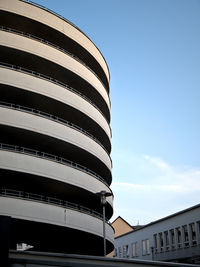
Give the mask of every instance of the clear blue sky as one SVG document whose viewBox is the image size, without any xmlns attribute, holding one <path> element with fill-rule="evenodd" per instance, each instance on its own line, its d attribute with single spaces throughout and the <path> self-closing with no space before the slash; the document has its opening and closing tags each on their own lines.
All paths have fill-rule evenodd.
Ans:
<svg viewBox="0 0 200 267">
<path fill-rule="evenodd" d="M 75 24 L 91 38 L 104 55 L 109 66 L 111 75 L 111 96 L 112 108 L 111 112 L 112 120 L 111 124 L 113 133 L 112 144 L 113 174 L 113 182 L 112 186 L 115 196 L 114 206 L 115 210 L 113 219 L 120 215 L 131 224 L 144 224 L 191 206 L 200 203 L 200 65 L 200 0 L 56 0 L 37 0 L 35 1 L 62 15 Z"/>
</svg>

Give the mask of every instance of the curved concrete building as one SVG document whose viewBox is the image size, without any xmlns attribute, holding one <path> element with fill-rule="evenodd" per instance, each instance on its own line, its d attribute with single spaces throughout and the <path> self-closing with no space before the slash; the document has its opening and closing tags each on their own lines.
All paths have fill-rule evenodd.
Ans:
<svg viewBox="0 0 200 267">
<path fill-rule="evenodd" d="M 109 82 L 109 71 L 105 60 L 101 53 L 91 40 L 73 24 L 51 11 L 32 2 L 17 0 L 0 0 L 0 137 L 0 215 L 9 217 L 11 224 L 10 248 L 15 248 L 17 243 L 25 243 L 34 246 L 34 250 L 96 255 L 103 255 L 103 230 L 102 207 L 98 193 L 104 191 L 111 193 L 110 185 L 112 180 L 112 164 L 110 156 L 111 145 Z M 106 236 L 107 254 L 113 249 L 114 240 L 112 227 L 108 221 L 113 213 L 113 197 L 109 196 L 106 202 Z"/>
</svg>

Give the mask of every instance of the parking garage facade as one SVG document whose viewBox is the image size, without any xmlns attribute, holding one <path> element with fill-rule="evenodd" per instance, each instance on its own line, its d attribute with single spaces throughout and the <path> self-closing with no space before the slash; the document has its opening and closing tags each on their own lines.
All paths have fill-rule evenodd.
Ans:
<svg viewBox="0 0 200 267">
<path fill-rule="evenodd" d="M 7 218 L 7 224 L 9 235 L 9 248 L 16 248 L 16 243 L 25 243 L 33 246 L 34 250 L 40 251 L 61 252 L 92 255 L 103 255 L 102 208 L 98 193 L 104 191 L 111 193 L 110 185 L 112 181 L 112 162 L 110 156 L 111 146 L 109 82 L 110 77 L 108 67 L 104 58 L 101 53 L 91 40 L 77 27 L 62 17 L 47 9 L 31 2 L 16 0 L 1 0 L 0 5 L 0 133 L 0 213 L 1 217 Z M 113 250 L 113 227 L 108 223 L 113 213 L 113 196 L 107 198 L 106 211 L 106 237 L 107 253 Z"/>
</svg>

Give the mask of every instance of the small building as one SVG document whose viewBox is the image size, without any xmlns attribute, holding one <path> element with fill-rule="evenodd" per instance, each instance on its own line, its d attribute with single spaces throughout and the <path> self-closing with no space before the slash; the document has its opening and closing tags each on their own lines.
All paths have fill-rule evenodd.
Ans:
<svg viewBox="0 0 200 267">
<path fill-rule="evenodd" d="M 114 257 L 119 258 L 127 258 L 132 259 L 134 258 L 146 260 L 167 261 L 186 263 L 200 263 L 200 204 L 197 205 L 171 215 L 148 224 L 138 229 L 134 229 L 131 231 L 115 237 L 115 242 Z"/>
<path fill-rule="evenodd" d="M 112 226 L 114 230 L 114 236 L 115 238 L 129 232 L 131 232 L 135 230 L 139 229 L 143 226 L 140 225 L 132 226 L 124 219 L 120 216 L 119 216 L 112 222 Z M 111 253 L 106 256 L 108 257 L 113 257 L 113 250 Z"/>
<path fill-rule="evenodd" d="M 134 229 L 129 223 L 120 216 L 118 216 L 112 223 L 112 225 L 115 231 L 115 238 L 123 234 L 133 231 Z"/>
</svg>

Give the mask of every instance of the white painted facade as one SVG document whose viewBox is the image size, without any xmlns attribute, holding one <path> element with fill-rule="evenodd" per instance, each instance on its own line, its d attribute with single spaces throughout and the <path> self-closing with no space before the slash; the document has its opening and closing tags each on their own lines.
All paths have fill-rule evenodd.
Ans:
<svg viewBox="0 0 200 267">
<path fill-rule="evenodd" d="M 200 204 L 164 218 L 146 225 L 140 229 L 128 233 L 115 238 L 115 243 L 114 256 L 117 258 L 140 259 L 148 260 L 163 261 L 186 262 L 191 262 L 200 261 Z"/>
</svg>

